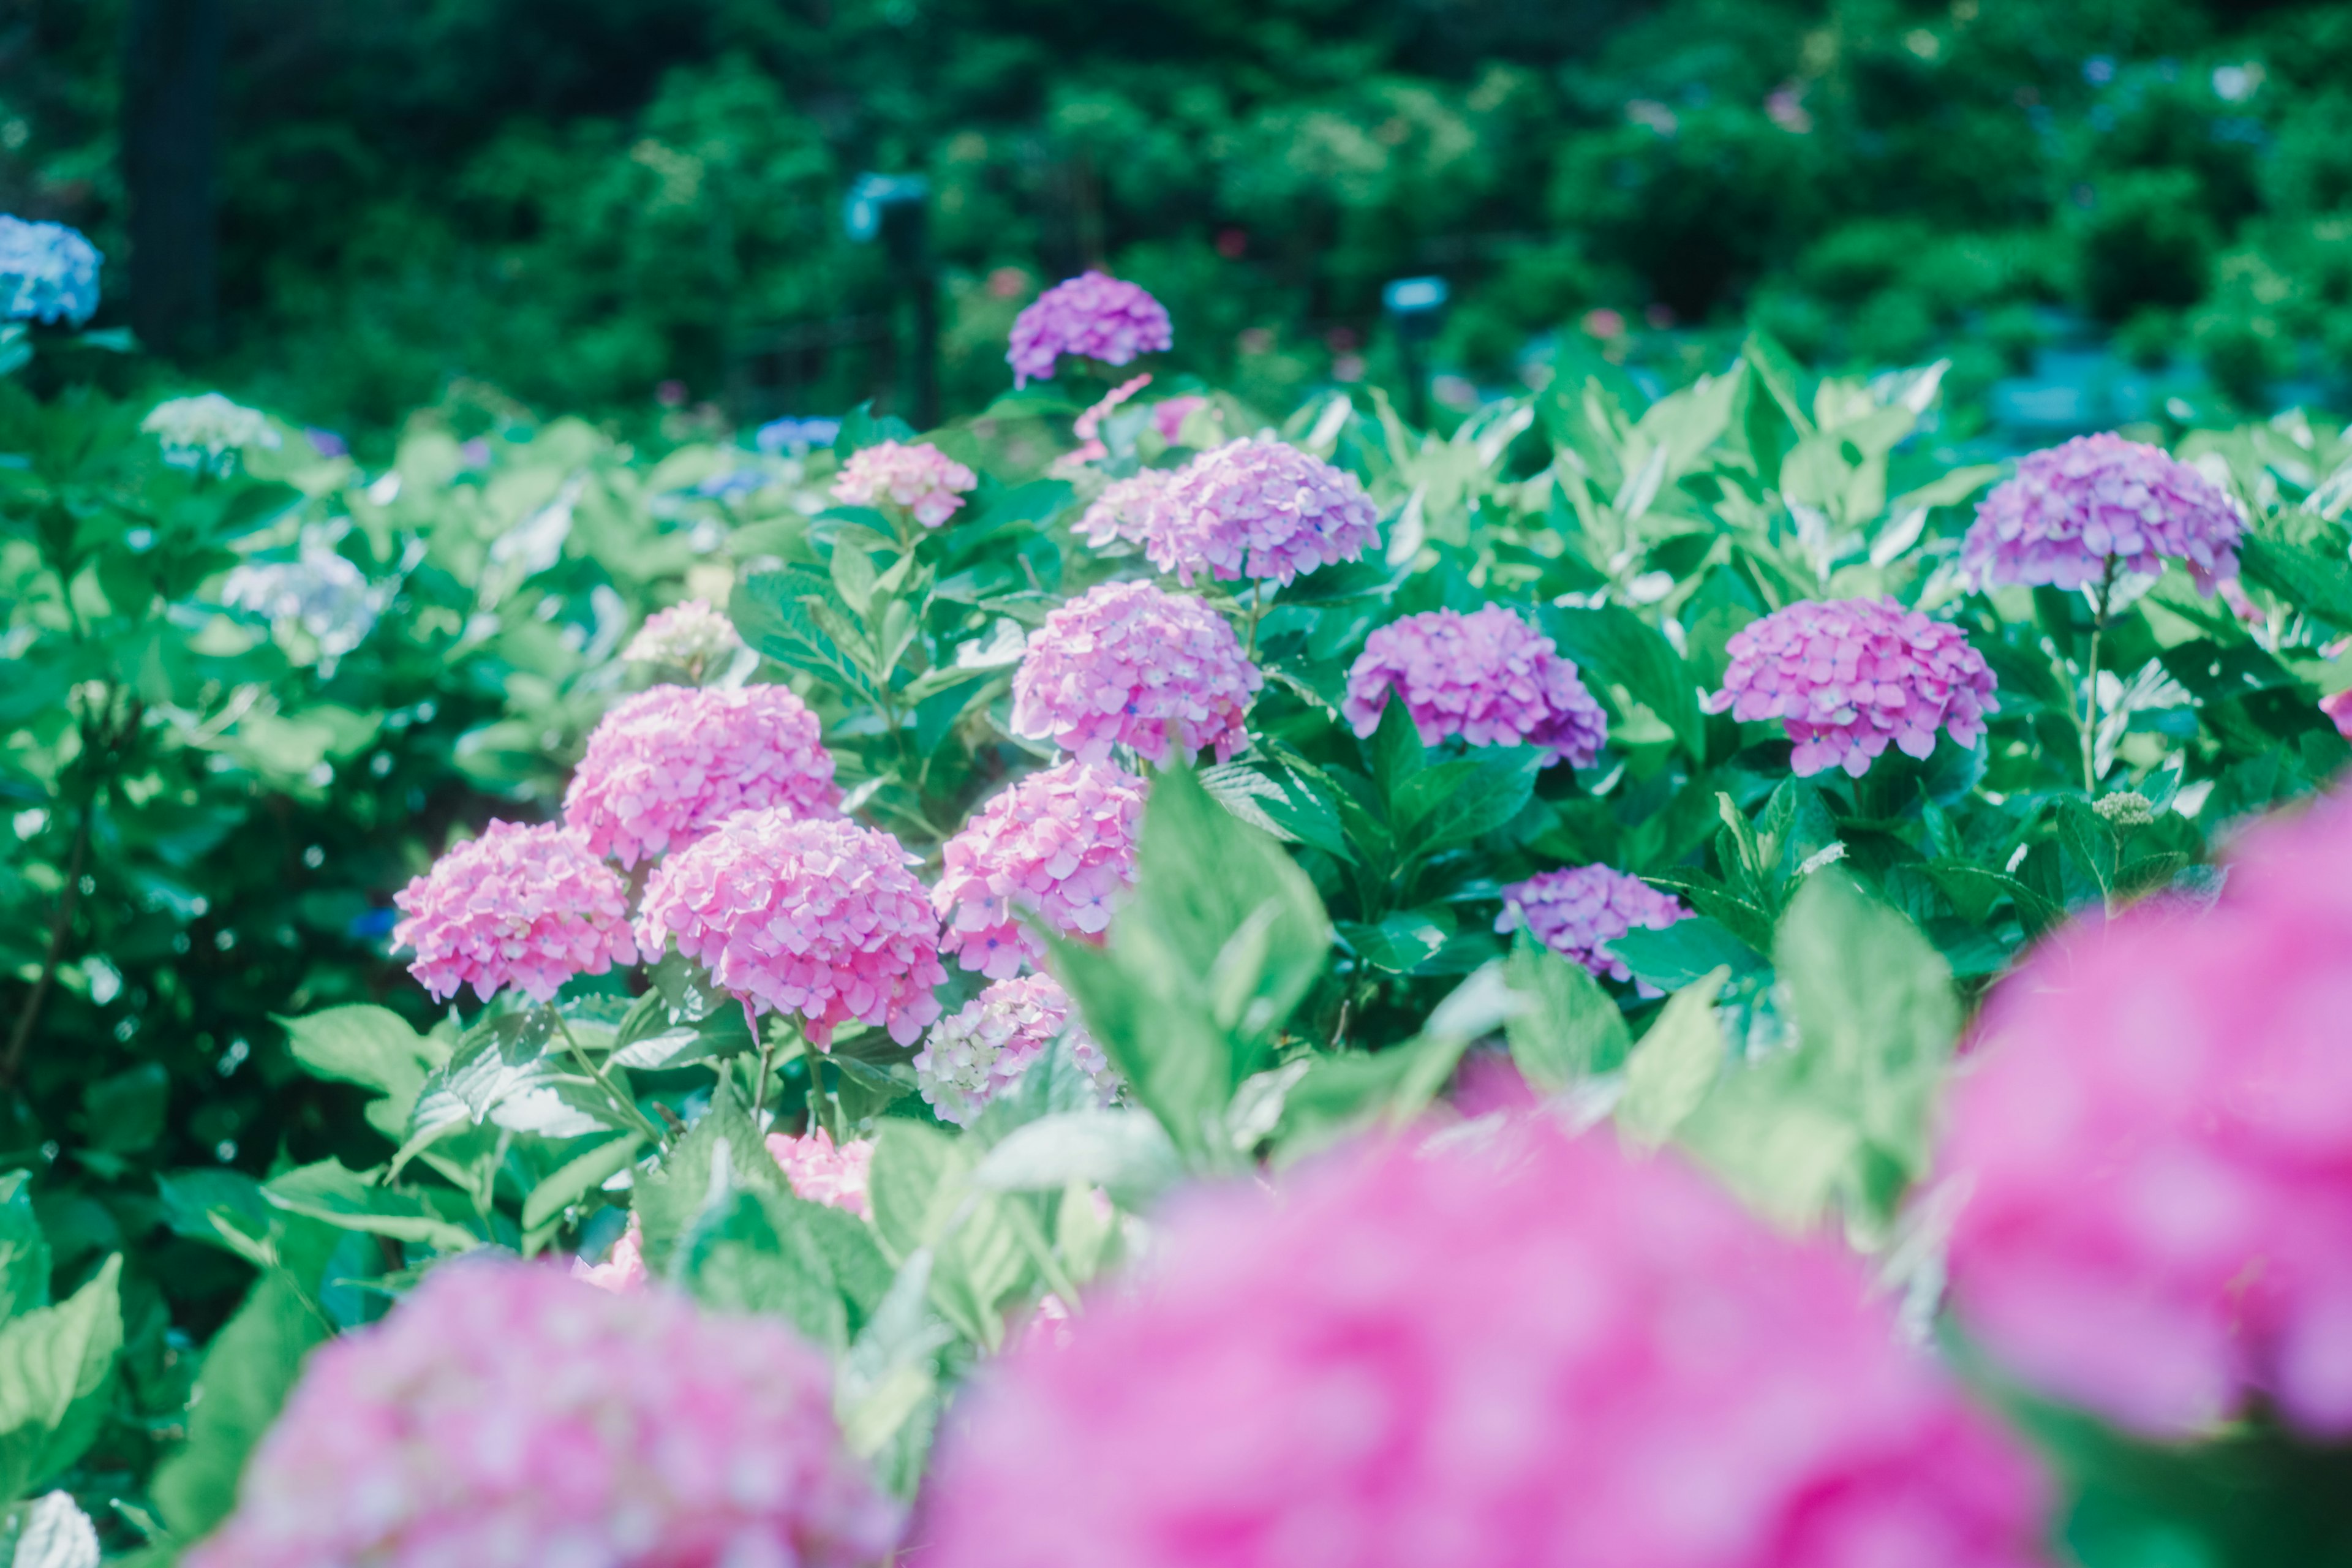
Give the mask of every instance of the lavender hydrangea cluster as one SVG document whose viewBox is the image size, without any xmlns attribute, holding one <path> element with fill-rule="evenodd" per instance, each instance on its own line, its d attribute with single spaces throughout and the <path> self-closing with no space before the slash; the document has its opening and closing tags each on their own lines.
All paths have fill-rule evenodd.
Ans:
<svg viewBox="0 0 2352 1568">
<path fill-rule="evenodd" d="M 2113 573 L 2143 577 L 2161 574 L 2167 558 L 2182 560 L 2205 590 L 2238 573 L 2236 551 L 2244 521 L 2228 495 L 2202 472 L 2152 446 L 2098 432 L 2023 458 L 2016 475 L 1986 496 L 1962 543 L 1962 568 L 1982 585 L 2049 585 L 2070 590 L 2100 584 Z"/>
<path fill-rule="evenodd" d="M 1663 930 L 1692 913 L 1681 902 L 1639 879 L 1600 864 L 1549 870 L 1504 889 L 1504 907 L 1495 927 L 1501 933 L 1525 929 L 1548 948 L 1599 976 L 1632 982 L 1630 968 L 1607 945 L 1634 929 Z"/>
<path fill-rule="evenodd" d="M 103 257 L 79 231 L 58 223 L 31 221 L 0 214 L 0 320 L 26 321 L 82 326 L 95 311 L 100 302 L 100 274 Z"/>
<path fill-rule="evenodd" d="M 1124 745 L 1159 764 L 1213 749 L 1221 762 L 1229 758 L 1245 740 L 1244 716 L 1265 677 L 1245 657 L 1231 625 L 1200 600 L 1167 593 L 1148 583 L 1119 582 L 1100 584 L 1053 612 L 1031 636 L 1013 681 L 1013 727 L 1019 735 L 1048 740 L 1087 762 L 1108 762 L 1114 746 Z"/>
<path fill-rule="evenodd" d="M 1172 470 L 1145 468 L 1135 475 L 1112 481 L 1087 506 L 1073 531 L 1097 549 L 1104 549 L 1116 542 L 1140 545 L 1145 540 L 1150 510 L 1175 476 Z"/>
<path fill-rule="evenodd" d="M 992 1100 L 1014 1087 L 1055 1040 L 1068 1031 L 1071 1058 L 1092 1084 L 1102 1105 L 1111 1104 L 1120 1082 L 1099 1045 L 1073 1016 L 1068 995 L 1053 978 L 1040 975 L 1001 980 L 985 988 L 977 998 L 935 1026 L 913 1064 L 923 1097 L 943 1121 L 969 1126 Z"/>
<path fill-rule="evenodd" d="M 1046 290 L 1019 313 L 1012 329 L 1007 360 L 1014 371 L 1016 388 L 1033 380 L 1051 380 L 1061 355 L 1073 354 L 1114 366 L 1128 364 L 1139 353 L 1169 350 L 1173 341 L 1168 310 L 1142 287 L 1091 270 Z"/>
<path fill-rule="evenodd" d="M 1144 784 L 1116 766 L 1073 760 L 1023 778 L 988 801 L 942 848 L 942 870 L 932 893 L 934 907 L 946 923 L 940 951 L 958 955 L 961 967 L 1003 980 L 1045 957 L 1043 942 L 1020 923 L 1017 911 L 1029 912 L 1056 931 L 1095 938 L 1108 928 L 1113 899 L 1134 880 L 1135 842 L 1144 809 Z"/>
<path fill-rule="evenodd" d="M 1196 458 L 1178 472 L 1148 510 L 1144 528 L 1145 552 L 1154 565 L 1189 584 L 1197 573 L 1220 580 L 1254 579 L 1285 585 L 1317 568 L 1359 558 L 1376 540 L 1380 512 L 1355 477 L 1287 443 L 1270 439 L 1238 439 Z"/>
<path fill-rule="evenodd" d="M 1790 765 L 1800 778 L 1839 765 L 1858 778 L 1891 743 L 1916 759 L 1930 755 L 1939 727 L 1961 746 L 1972 745 L 1984 732 L 1983 714 L 1997 709 L 1993 674 L 1959 629 L 1882 598 L 1792 604 L 1740 629 L 1726 644 L 1730 658 L 1724 687 L 1703 702 L 1708 712 L 1730 711 L 1741 722 L 1780 719 L 1795 745 Z"/>
<path fill-rule="evenodd" d="M 1548 766 L 1564 760 L 1577 766 L 1591 766 L 1606 739 L 1606 716 L 1581 681 L 1576 664 L 1558 654 L 1555 645 L 1503 605 L 1492 605 L 1468 615 L 1444 609 L 1405 617 L 1374 631 L 1349 672 L 1341 712 L 1360 737 L 1372 735 L 1392 692 L 1402 700 L 1424 745 L 1457 734 L 1473 746 L 1528 744 L 1545 749 Z"/>
</svg>

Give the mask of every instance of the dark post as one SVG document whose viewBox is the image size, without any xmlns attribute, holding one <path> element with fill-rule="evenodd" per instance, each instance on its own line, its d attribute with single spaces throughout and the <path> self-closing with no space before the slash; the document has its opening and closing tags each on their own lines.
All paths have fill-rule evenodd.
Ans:
<svg viewBox="0 0 2352 1568">
<path fill-rule="evenodd" d="M 1438 331 L 1450 290 L 1444 279 L 1432 276 L 1392 280 L 1383 287 L 1382 300 L 1397 339 L 1406 383 L 1406 419 L 1417 428 L 1428 427 L 1428 375 L 1425 347 Z"/>
<path fill-rule="evenodd" d="M 928 240 L 928 181 L 920 176 L 889 176 L 866 174 L 854 183 L 845 211 L 845 226 L 850 238 L 860 243 L 881 239 L 895 285 L 911 305 L 912 352 L 908 357 L 906 393 L 912 423 L 921 429 L 934 429 L 940 421 L 938 374 L 940 327 L 937 280 Z"/>
<path fill-rule="evenodd" d="M 216 247 L 214 189 L 225 31 L 224 0 L 131 0 L 126 30 L 121 114 L 122 168 L 129 196 L 131 309 L 133 331 L 149 348 L 169 356 L 209 349 L 215 304 Z"/>
</svg>

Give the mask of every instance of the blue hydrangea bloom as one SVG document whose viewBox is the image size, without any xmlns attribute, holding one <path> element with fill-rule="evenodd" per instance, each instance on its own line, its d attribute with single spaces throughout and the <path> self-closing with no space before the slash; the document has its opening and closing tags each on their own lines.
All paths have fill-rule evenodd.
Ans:
<svg viewBox="0 0 2352 1568">
<path fill-rule="evenodd" d="M 0 319 L 37 321 L 52 324 L 62 320 L 79 328 L 95 312 L 100 300 L 99 274 L 103 257 L 79 231 L 57 223 L 27 221 L 0 214 Z"/>
<path fill-rule="evenodd" d="M 783 417 L 761 426 L 754 435 L 754 444 L 758 450 L 772 456 L 800 455 L 814 447 L 830 447 L 838 436 L 841 423 L 838 419 L 820 417 L 802 418 Z"/>
</svg>

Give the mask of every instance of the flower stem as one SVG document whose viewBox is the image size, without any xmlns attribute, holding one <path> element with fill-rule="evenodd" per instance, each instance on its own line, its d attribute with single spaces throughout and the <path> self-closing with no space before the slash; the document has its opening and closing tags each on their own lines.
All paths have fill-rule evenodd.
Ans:
<svg viewBox="0 0 2352 1568">
<path fill-rule="evenodd" d="M 610 1075 L 606 1068 L 595 1062 L 573 1035 L 561 1012 L 551 1002 L 546 1007 L 578 1065 L 603 1087 L 608 1098 L 635 1123 L 642 1131 L 653 1138 L 657 1147 L 666 1148 L 667 1142 L 661 1128 L 638 1109 L 632 1096 L 624 1091 Z"/>
<path fill-rule="evenodd" d="M 2097 786 L 2095 747 L 2099 721 L 2098 684 L 2100 644 L 2105 624 L 2109 616 L 2117 560 L 2110 556 L 2094 599 L 2095 615 L 2088 645 L 2082 748 L 2084 789 L 2087 796 L 2095 797 Z"/>
</svg>

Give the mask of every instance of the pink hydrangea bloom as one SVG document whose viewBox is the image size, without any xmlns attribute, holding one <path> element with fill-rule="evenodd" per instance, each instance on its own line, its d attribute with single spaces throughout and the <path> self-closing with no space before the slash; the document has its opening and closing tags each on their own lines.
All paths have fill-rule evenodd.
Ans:
<svg viewBox="0 0 2352 1568">
<path fill-rule="evenodd" d="M 1013 681 L 1013 729 L 1021 735 L 1051 740 L 1085 761 L 1103 763 L 1120 743 L 1159 764 L 1210 748 L 1224 761 L 1244 743 L 1246 710 L 1265 678 L 1244 656 L 1239 640 L 1224 619 L 1197 599 L 1167 593 L 1146 582 L 1102 584 L 1052 613 L 1032 635 Z"/>
<path fill-rule="evenodd" d="M 842 820 L 801 820 L 784 808 L 740 814 L 658 866 L 645 889 L 637 939 L 648 955 L 660 955 L 673 939 L 681 953 L 704 964 L 719 986 L 741 998 L 753 1013 L 797 1013 L 816 1048 L 826 1048 L 835 1026 L 852 1018 L 885 1027 L 900 1045 L 910 1045 L 941 1011 L 930 989 L 946 978 L 938 958 L 936 924 L 924 889 L 908 868 L 910 858 L 892 836 Z"/>
<path fill-rule="evenodd" d="M 510 984 L 536 1002 L 547 1002 L 570 978 L 637 962 L 623 884 L 579 834 L 560 826 L 492 822 L 477 839 L 456 845 L 394 898 L 404 917 L 393 929 L 394 944 L 416 952 L 409 970 L 437 1001 L 453 997 L 468 983 L 483 1002 Z"/>
<path fill-rule="evenodd" d="M 1108 926 L 1113 898 L 1135 879 L 1134 858 L 1144 799 L 1142 782 L 1115 766 L 1073 760 L 1024 777 L 990 800 L 943 848 L 943 870 L 932 895 L 933 907 L 946 924 L 940 952 L 958 954 L 961 966 L 1002 980 L 1045 958 L 1044 943 L 1020 923 L 1015 910 L 1030 910 L 1061 933 L 1097 937 Z"/>
<path fill-rule="evenodd" d="M 623 653 L 624 661 L 672 665 L 699 668 L 732 653 L 743 645 L 730 621 L 703 600 L 693 598 L 650 616 Z"/>
<path fill-rule="evenodd" d="M 1527 1120 L 1475 1150 L 1371 1146 L 1295 1172 L 1278 1197 L 1246 1186 L 1196 1199 L 1162 1233 L 1151 1275 L 1131 1292 L 1092 1302 L 1064 1344 L 1022 1347 L 1004 1359 L 941 1441 L 925 1568 L 1245 1568 L 1607 1564 L 1614 1568 L 1790 1568 L 1900 1563 L 1908 1568 L 2021 1568 L 2035 1562 L 2044 1489 L 2032 1462 L 1927 1359 L 1901 1345 L 1855 1261 L 1837 1243 L 1783 1239 L 1671 1157 L 1643 1162 Z"/>
<path fill-rule="evenodd" d="M 1633 979 L 1628 966 L 1606 948 L 1608 943 L 1634 929 L 1660 930 L 1689 916 L 1691 911 L 1676 900 L 1633 876 L 1596 864 L 1545 871 L 1503 890 L 1504 906 L 1495 929 L 1504 933 L 1524 928 L 1551 951 L 1583 966 L 1593 974 L 1625 982 Z"/>
<path fill-rule="evenodd" d="M 1582 683 L 1575 663 L 1559 655 L 1554 644 L 1502 605 L 1489 605 L 1470 615 L 1443 609 L 1406 617 L 1372 632 L 1349 672 L 1341 712 L 1360 737 L 1373 734 L 1392 689 L 1400 694 L 1424 745 L 1458 734 L 1473 746 L 1530 744 L 1548 750 L 1547 766 L 1564 760 L 1579 767 L 1591 764 L 1606 738 L 1606 716 Z"/>
<path fill-rule="evenodd" d="M 1071 353 L 1113 366 L 1128 364 L 1139 353 L 1168 350 L 1172 344 L 1171 324 L 1166 309 L 1141 287 L 1092 270 L 1046 290 L 1019 313 L 1012 329 L 1007 361 L 1014 370 L 1016 387 L 1054 377 L 1059 356 Z"/>
<path fill-rule="evenodd" d="M 2155 447 L 2106 432 L 2074 438 L 2022 458 L 2016 475 L 1986 496 L 1962 544 L 1962 568 L 1982 584 L 2024 584 L 2072 589 L 2099 584 L 2113 563 L 2121 574 L 2153 575 L 2162 572 L 2164 557 L 2182 559 L 2202 587 L 2237 574 L 2236 548 L 2244 521 L 2226 493 L 2196 468 Z"/>
<path fill-rule="evenodd" d="M 1200 395 L 1188 395 L 1162 400 L 1152 406 L 1153 429 L 1171 447 L 1180 443 L 1184 424 L 1193 411 L 1208 405 L 1209 399 Z"/>
<path fill-rule="evenodd" d="M 2084 922 L 2052 941 L 1996 991 L 1979 1024 L 1980 1057 L 1956 1086 L 1940 1163 L 1969 1193 L 1950 1244 L 1953 1303 L 1971 1333 L 2027 1381 L 2146 1434 L 2188 1435 L 2238 1414 L 2260 1394 L 2295 1427 L 2331 1443 L 2352 1437 L 2352 1059 L 2343 1021 L 2352 1015 L 2352 799 L 2337 797 L 2248 837 L 2211 910 L 2143 903 L 2105 926 Z"/>
<path fill-rule="evenodd" d="M 1379 511 L 1354 476 L 1292 446 L 1270 439 L 1238 439 L 1192 459 L 1168 486 L 1148 512 L 1145 550 L 1154 565 L 1189 584 L 1198 572 L 1223 581 L 1248 577 L 1285 584 L 1319 567 L 1359 558 L 1377 538 Z"/>
<path fill-rule="evenodd" d="M 782 1169 L 794 1194 L 804 1200 L 846 1210 L 862 1217 L 870 1217 L 869 1174 L 874 1148 L 872 1140 L 852 1140 L 836 1146 L 826 1131 L 818 1126 L 799 1138 L 773 1132 L 765 1139 L 766 1146 Z"/>
<path fill-rule="evenodd" d="M 1139 545 L 1144 539 L 1150 509 L 1173 478 L 1173 470 L 1145 468 L 1129 477 L 1111 481 L 1087 506 L 1073 531 L 1098 550 L 1118 541 Z"/>
<path fill-rule="evenodd" d="M 604 1263 L 592 1265 L 575 1256 L 569 1269 L 572 1277 L 606 1291 L 622 1292 L 641 1289 L 650 1277 L 643 1256 L 643 1231 L 638 1215 L 632 1213 L 623 1235 L 615 1241 Z"/>
<path fill-rule="evenodd" d="M 996 980 L 960 1011 L 936 1024 L 914 1064 L 923 1096 L 943 1121 L 969 1126 L 991 1100 L 1013 1087 L 1066 1030 L 1071 1030 L 1071 1058 L 1093 1083 L 1103 1106 L 1112 1103 L 1120 1082 L 1098 1043 L 1072 1016 L 1069 999 L 1059 984 L 1047 975 Z"/>
<path fill-rule="evenodd" d="M 2352 740 L 2352 689 L 2322 697 L 2317 706 L 2335 726 L 2340 735 Z"/>
<path fill-rule="evenodd" d="M 834 481 L 833 495 L 847 504 L 875 507 L 892 505 L 904 509 L 926 528 L 938 528 L 963 505 L 962 495 L 977 487 L 974 471 L 928 444 L 903 445 L 895 441 L 885 441 L 855 452 Z"/>
<path fill-rule="evenodd" d="M 1939 726 L 1959 745 L 1972 745 L 1984 732 L 1983 715 L 1998 708 L 1990 670 L 1959 629 L 1883 598 L 1792 604 L 1738 630 L 1726 644 L 1730 659 L 1724 688 L 1703 703 L 1708 713 L 1729 710 L 1741 722 L 1779 719 L 1795 745 L 1790 765 L 1800 778 L 1839 765 L 1859 778 L 1891 742 L 1915 759 L 1930 755 Z"/>
<path fill-rule="evenodd" d="M 313 1352 L 286 1407 L 245 1468 L 236 1513 L 185 1559 L 191 1568 L 300 1568 L 364 1563 L 388 1568 L 569 1563 L 635 1568 L 733 1563 L 866 1568 L 892 1549 L 897 1514 L 844 1448 L 832 1411 L 832 1370 L 823 1355 L 775 1321 L 704 1317 L 684 1295 L 667 1291 L 599 1292 L 546 1266 L 470 1258 L 438 1267 L 380 1323 L 338 1338 Z"/>
<path fill-rule="evenodd" d="M 625 700 L 594 730 L 566 794 L 563 815 L 598 854 L 614 856 L 625 867 L 687 845 L 738 812 L 781 807 L 803 816 L 831 816 L 840 796 L 833 783 L 835 762 L 823 745 L 821 723 L 797 696 L 781 685 L 757 685 L 728 689 L 662 685 Z"/>
</svg>

